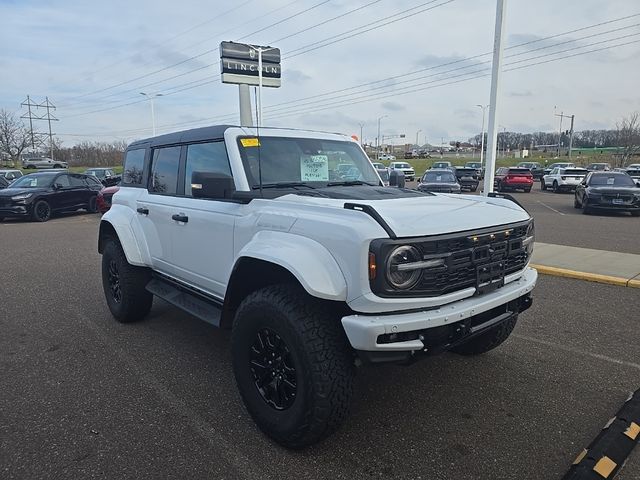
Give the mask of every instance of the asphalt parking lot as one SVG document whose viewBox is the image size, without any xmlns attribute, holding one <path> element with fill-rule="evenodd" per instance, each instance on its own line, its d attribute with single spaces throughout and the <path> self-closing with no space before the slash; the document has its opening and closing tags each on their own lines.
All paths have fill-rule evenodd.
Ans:
<svg viewBox="0 0 640 480">
<path fill-rule="evenodd" d="M 148 320 L 124 326 L 113 321 L 103 300 L 96 247 L 98 216 L 81 214 L 41 223 L 0 222 L 0 262 L 2 266 L 0 360 L 0 477 L 9 479 L 94 478 L 283 478 L 560 479 L 575 457 L 640 384 L 640 345 L 637 341 L 639 301 L 638 290 L 545 276 L 541 276 L 533 307 L 522 316 L 514 334 L 502 347 L 481 357 L 465 358 L 448 353 L 410 366 L 367 367 L 359 369 L 353 413 L 341 430 L 322 444 L 297 453 L 281 449 L 260 433 L 247 415 L 235 387 L 230 362 L 229 335 L 157 301 Z M 640 479 L 640 455 L 636 451 L 618 479 Z M 549 235 L 544 222 L 537 219 L 540 236 Z M 635 218 L 613 219 L 638 223 Z M 553 194 L 536 194 L 554 199 Z"/>
<path fill-rule="evenodd" d="M 602 212 L 586 215 L 580 210 L 573 207 L 574 192 L 554 193 L 550 191 L 540 191 L 540 182 L 536 181 L 531 192 L 525 193 L 521 191 L 507 192 L 518 200 L 529 212 L 535 218 L 536 232 L 536 240 L 540 242 L 628 253 L 640 254 L 640 219 L 623 212 Z M 407 188 L 415 188 L 417 183 L 409 182 Z M 477 195 L 479 192 L 465 194 Z"/>
</svg>

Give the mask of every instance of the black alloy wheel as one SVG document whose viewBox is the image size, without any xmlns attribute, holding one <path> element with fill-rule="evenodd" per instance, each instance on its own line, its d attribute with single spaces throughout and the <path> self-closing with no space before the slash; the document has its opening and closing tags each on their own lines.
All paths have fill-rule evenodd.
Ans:
<svg viewBox="0 0 640 480">
<path fill-rule="evenodd" d="M 51 217 L 51 208 L 48 202 L 44 200 L 38 200 L 33 207 L 33 211 L 32 215 L 34 220 L 40 222 L 44 222 L 48 221 Z"/>
<path fill-rule="evenodd" d="M 257 332 L 255 340 L 250 349 L 250 367 L 255 385 L 260 395 L 267 404 L 277 410 L 285 410 L 293 405 L 297 392 L 296 370 L 291 351 L 280 335 L 270 328 L 263 328 Z"/>
<path fill-rule="evenodd" d="M 122 295 L 120 278 L 120 274 L 117 263 L 115 259 L 111 259 L 108 265 L 108 285 L 113 301 L 118 304 L 122 302 Z"/>
<path fill-rule="evenodd" d="M 559 193 L 559 187 L 557 181 L 554 181 L 552 185 L 552 189 L 553 193 Z"/>
</svg>

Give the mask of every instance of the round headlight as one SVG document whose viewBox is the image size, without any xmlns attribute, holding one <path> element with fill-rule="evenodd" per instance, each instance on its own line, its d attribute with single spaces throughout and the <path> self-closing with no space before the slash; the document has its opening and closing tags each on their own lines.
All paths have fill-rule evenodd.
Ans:
<svg viewBox="0 0 640 480">
<path fill-rule="evenodd" d="M 410 264 L 421 261 L 421 255 L 417 248 L 410 246 L 399 246 L 392 251 L 388 257 L 387 262 L 386 274 L 387 280 L 394 288 L 401 289 L 408 289 L 414 286 L 420 278 L 421 274 L 421 269 L 409 268 L 405 269 L 402 265 Z"/>
</svg>

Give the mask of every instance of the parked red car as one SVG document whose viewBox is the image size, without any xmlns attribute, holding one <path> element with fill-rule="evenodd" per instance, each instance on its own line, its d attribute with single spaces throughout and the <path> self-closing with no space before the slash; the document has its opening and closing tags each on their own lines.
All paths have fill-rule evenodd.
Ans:
<svg viewBox="0 0 640 480">
<path fill-rule="evenodd" d="M 494 179 L 494 186 L 499 193 L 510 189 L 513 190 L 520 189 L 526 192 L 530 192 L 533 185 L 533 176 L 531 170 L 527 168 L 507 167 L 500 167 L 496 172 Z"/>
<path fill-rule="evenodd" d="M 116 186 L 105 187 L 98 193 L 97 198 L 97 208 L 100 213 L 105 213 L 110 209 L 113 195 L 119 190 L 119 185 L 114 185 Z"/>
</svg>

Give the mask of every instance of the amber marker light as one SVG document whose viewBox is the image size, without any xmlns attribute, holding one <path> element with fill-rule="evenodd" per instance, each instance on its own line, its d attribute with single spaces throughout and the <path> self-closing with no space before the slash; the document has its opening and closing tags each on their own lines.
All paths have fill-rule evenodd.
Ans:
<svg viewBox="0 0 640 480">
<path fill-rule="evenodd" d="M 376 258 L 374 253 L 369 253 L 369 265 L 368 263 L 369 279 L 373 281 L 376 277 Z"/>
</svg>

